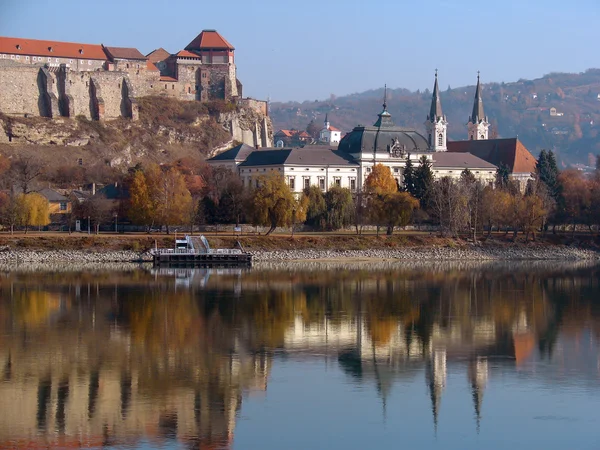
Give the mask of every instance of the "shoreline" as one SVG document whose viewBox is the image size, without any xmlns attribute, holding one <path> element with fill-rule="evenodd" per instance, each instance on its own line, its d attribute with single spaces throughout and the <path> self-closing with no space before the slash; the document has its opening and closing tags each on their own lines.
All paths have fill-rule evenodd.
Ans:
<svg viewBox="0 0 600 450">
<path fill-rule="evenodd" d="M 536 246 L 516 245 L 514 246 L 465 246 L 456 248 L 450 247 L 408 247 L 389 249 L 348 250 L 312 249 L 250 250 L 254 262 L 344 262 L 367 263 L 415 261 L 457 261 L 578 261 L 593 260 L 600 261 L 600 251 L 582 248 L 565 246 Z M 153 261 L 149 253 L 129 250 L 51 250 L 5 249 L 0 253 L 0 264 L 53 263 L 61 262 L 76 263 L 147 263 Z"/>
</svg>

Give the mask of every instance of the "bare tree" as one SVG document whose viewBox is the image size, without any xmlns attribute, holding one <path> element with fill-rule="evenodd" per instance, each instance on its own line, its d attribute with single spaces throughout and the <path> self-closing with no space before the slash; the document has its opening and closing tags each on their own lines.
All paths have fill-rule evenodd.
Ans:
<svg viewBox="0 0 600 450">
<path fill-rule="evenodd" d="M 33 182 L 43 173 L 43 165 L 37 158 L 31 156 L 27 157 L 20 157 L 11 164 L 10 173 L 11 182 L 16 185 L 23 194 L 26 194 L 32 191 Z"/>
</svg>

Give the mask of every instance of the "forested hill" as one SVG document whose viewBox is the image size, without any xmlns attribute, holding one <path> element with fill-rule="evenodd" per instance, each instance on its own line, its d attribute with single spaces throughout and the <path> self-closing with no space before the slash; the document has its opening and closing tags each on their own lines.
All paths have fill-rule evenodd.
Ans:
<svg viewBox="0 0 600 450">
<path fill-rule="evenodd" d="M 592 156 L 600 153 L 600 69 L 590 69 L 582 74 L 552 73 L 535 80 L 521 80 L 509 83 L 483 83 L 483 94 L 485 111 L 492 125 L 491 136 L 504 137 L 518 137 L 536 157 L 542 148 L 555 150 L 562 168 L 574 164 L 594 165 Z M 332 125 L 346 132 L 358 124 L 369 125 L 374 123 L 382 107 L 383 88 L 340 97 L 331 96 L 328 100 L 280 103 L 272 103 L 270 111 L 275 130 L 282 129 L 305 129 L 312 119 L 321 127 L 327 112 Z M 424 122 L 430 108 L 431 90 L 412 92 L 405 89 L 388 89 L 388 109 L 397 125 L 415 128 L 424 133 Z M 449 139 L 454 140 L 466 139 L 466 123 L 471 112 L 475 86 L 440 88 L 443 110 L 449 122 Z"/>
</svg>

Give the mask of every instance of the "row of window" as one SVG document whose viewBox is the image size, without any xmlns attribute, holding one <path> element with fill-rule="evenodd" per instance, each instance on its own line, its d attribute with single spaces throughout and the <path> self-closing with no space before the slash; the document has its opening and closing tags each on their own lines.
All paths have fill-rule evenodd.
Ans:
<svg viewBox="0 0 600 450">
<path fill-rule="evenodd" d="M 32 56 L 31 60 L 35 62 L 45 62 L 47 59 L 47 62 L 51 63 L 53 62 L 51 57 Z M 22 55 L 10 55 L 2 54 L 1 57 L 3 59 L 8 59 L 9 55 L 11 60 L 20 60 Z M 25 55 L 24 58 L 25 61 L 30 61 L 30 56 Z M 60 63 L 60 58 L 54 58 L 54 63 Z M 93 65 L 93 60 L 88 60 L 88 65 Z M 70 59 L 68 63 L 73 64 L 73 59 Z M 84 64 L 85 64 L 85 60 L 77 60 Z"/>
<path fill-rule="evenodd" d="M 288 176 L 288 185 L 291 190 L 296 190 L 296 183 L 295 176 Z M 356 189 L 356 177 L 349 177 L 349 184 L 350 190 L 355 191 Z M 311 177 L 303 177 L 303 189 L 308 189 L 311 185 Z M 317 185 L 321 190 L 325 190 L 325 177 L 317 177 L 318 181 Z M 341 181 L 342 181 L 341 177 L 333 177 L 333 185 L 338 187 L 342 187 Z"/>
</svg>

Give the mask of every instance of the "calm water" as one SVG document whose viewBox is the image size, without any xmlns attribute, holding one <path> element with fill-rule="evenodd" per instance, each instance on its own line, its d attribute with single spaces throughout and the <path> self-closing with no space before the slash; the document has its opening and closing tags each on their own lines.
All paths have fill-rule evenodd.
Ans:
<svg viewBox="0 0 600 450">
<path fill-rule="evenodd" d="M 156 270 L 127 266 L 111 269 L 43 271 L 24 268 L 0 272 L 0 448 L 68 447 L 243 449 L 365 449 L 370 448 L 509 449 L 599 449 L 600 441 L 600 268 L 587 265 L 525 264 L 472 266 L 383 264 L 373 265 L 320 264 L 259 267 L 251 270 Z"/>
</svg>

